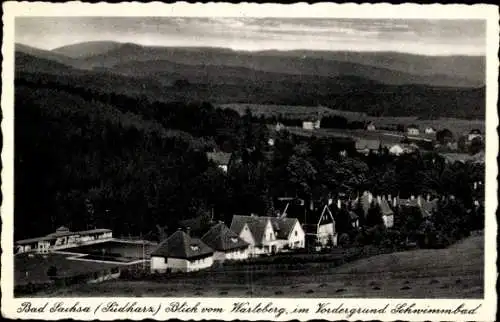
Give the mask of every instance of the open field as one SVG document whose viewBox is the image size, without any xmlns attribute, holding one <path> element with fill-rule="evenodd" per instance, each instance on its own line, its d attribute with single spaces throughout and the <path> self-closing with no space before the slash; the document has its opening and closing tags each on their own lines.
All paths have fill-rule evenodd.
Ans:
<svg viewBox="0 0 500 322">
<path fill-rule="evenodd" d="M 210 271 L 183 275 L 160 281 L 149 280 L 137 281 L 114 280 L 95 285 L 78 285 L 51 293 L 40 294 L 36 296 L 97 296 L 180 297 L 197 296 L 220 297 L 332 297 L 411 298 L 483 298 L 484 240 L 483 236 L 473 236 L 446 249 L 434 250 L 416 250 L 376 256 L 360 260 L 337 267 L 329 267 L 328 263 L 310 263 L 305 265 L 303 269 L 291 270 L 279 269 L 279 265 L 261 272 L 248 268 L 235 269 L 224 271 Z"/>
<path fill-rule="evenodd" d="M 387 131 L 367 131 L 363 130 L 337 129 L 327 129 L 323 128 L 314 130 L 306 130 L 299 127 L 287 127 L 288 131 L 293 134 L 305 136 L 328 137 L 340 137 L 351 138 L 357 140 L 363 139 L 368 140 L 378 140 L 385 144 L 395 144 L 400 143 L 404 136 L 403 134 L 393 133 L 387 133 Z M 422 140 L 427 137 L 421 136 Z"/>
</svg>

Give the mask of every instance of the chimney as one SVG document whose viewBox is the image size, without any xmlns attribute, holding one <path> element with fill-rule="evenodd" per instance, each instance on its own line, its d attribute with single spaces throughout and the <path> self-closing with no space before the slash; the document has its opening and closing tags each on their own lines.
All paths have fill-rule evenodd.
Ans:
<svg viewBox="0 0 500 322">
<path fill-rule="evenodd" d="M 382 200 L 380 196 L 377 196 L 377 203 L 380 204 L 381 204 L 381 200 Z"/>
<path fill-rule="evenodd" d="M 390 193 L 388 196 L 388 201 L 391 202 L 392 202 L 392 196 Z"/>
<path fill-rule="evenodd" d="M 431 199 L 430 194 L 427 194 L 427 201 L 429 202 Z"/>
<path fill-rule="evenodd" d="M 394 198 L 393 201 L 393 207 L 395 208 L 397 205 L 397 198 Z"/>
<path fill-rule="evenodd" d="M 191 228 L 189 227 L 187 227 L 186 230 L 187 235 L 190 236 L 192 235 L 190 235 L 191 233 Z"/>
<path fill-rule="evenodd" d="M 415 196 L 413 195 L 411 195 L 410 199 L 413 200 L 415 199 Z"/>
<path fill-rule="evenodd" d="M 417 200 L 417 204 L 420 206 L 422 206 L 422 197 L 419 195 L 418 194 Z"/>
<path fill-rule="evenodd" d="M 331 198 L 329 198 L 328 201 L 328 205 L 331 205 L 333 203 L 333 199 Z"/>
<path fill-rule="evenodd" d="M 340 209 L 341 209 L 341 203 L 340 199 L 337 199 L 337 208 Z"/>
</svg>

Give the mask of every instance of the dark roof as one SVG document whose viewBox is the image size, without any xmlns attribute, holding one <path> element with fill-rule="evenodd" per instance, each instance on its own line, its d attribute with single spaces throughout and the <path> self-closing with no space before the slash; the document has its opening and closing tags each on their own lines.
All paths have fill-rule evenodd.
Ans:
<svg viewBox="0 0 500 322">
<path fill-rule="evenodd" d="M 192 259 L 211 256 L 213 254 L 213 250 L 207 245 L 198 238 L 194 238 L 190 236 L 186 233 L 182 231 L 177 231 L 159 245 L 157 249 L 151 253 L 151 256 L 156 256 L 169 258 Z"/>
<path fill-rule="evenodd" d="M 380 148 L 381 142 L 378 140 L 360 139 L 355 142 L 355 146 L 357 150 L 365 150 L 363 149 L 376 150 Z"/>
<path fill-rule="evenodd" d="M 421 210 L 422 208 L 422 215 L 425 217 L 427 217 L 431 215 L 436 211 L 437 211 L 438 205 L 438 200 L 436 199 L 429 201 L 422 201 Z"/>
<path fill-rule="evenodd" d="M 262 241 L 267 223 L 270 217 L 247 216 L 235 215 L 233 217 L 230 229 L 236 233 L 239 234 L 245 225 L 247 224 L 254 238 L 256 244 L 258 244 Z"/>
<path fill-rule="evenodd" d="M 79 234 L 87 234 L 102 233 L 109 232 L 113 231 L 109 229 L 99 228 L 100 229 L 96 229 L 81 231 L 76 232 Z"/>
<path fill-rule="evenodd" d="M 277 234 L 278 239 L 288 239 L 289 236 L 299 219 L 295 218 L 281 218 L 269 217 L 273 226 L 273 228 L 277 233 Z"/>
<path fill-rule="evenodd" d="M 383 200 L 380 200 L 379 204 L 382 215 L 384 215 L 389 216 L 394 214 L 394 213 L 386 199 L 381 199 Z"/>
<path fill-rule="evenodd" d="M 25 244 L 29 244 L 41 241 L 50 240 L 52 240 L 56 238 L 57 237 L 44 236 L 43 237 L 39 237 L 26 239 L 16 241 L 15 244 L 21 245 Z"/>
<path fill-rule="evenodd" d="M 223 223 L 219 223 L 211 228 L 201 239 L 205 243 L 210 247 L 215 250 L 220 251 L 225 251 L 235 249 L 239 249 L 246 248 L 250 245 L 240 238 L 235 232 L 231 230 Z"/>
<path fill-rule="evenodd" d="M 209 161 L 213 161 L 215 163 L 219 165 L 228 165 L 231 158 L 231 153 L 219 152 L 209 152 L 206 154 Z"/>
</svg>

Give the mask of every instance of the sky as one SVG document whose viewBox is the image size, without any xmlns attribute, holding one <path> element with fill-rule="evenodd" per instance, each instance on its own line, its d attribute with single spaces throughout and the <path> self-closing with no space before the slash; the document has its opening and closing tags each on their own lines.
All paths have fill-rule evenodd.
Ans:
<svg viewBox="0 0 500 322">
<path fill-rule="evenodd" d="M 116 41 L 155 46 L 210 47 L 222 47 L 237 50 L 257 51 L 262 50 L 293 50 L 302 49 L 336 51 L 390 51 L 426 55 L 486 55 L 486 25 L 484 20 L 365 19 L 283 18 L 253 18 L 237 17 L 233 18 L 163 17 L 17 17 L 15 23 L 15 42 L 47 50 L 66 45 L 89 41 Z"/>
</svg>

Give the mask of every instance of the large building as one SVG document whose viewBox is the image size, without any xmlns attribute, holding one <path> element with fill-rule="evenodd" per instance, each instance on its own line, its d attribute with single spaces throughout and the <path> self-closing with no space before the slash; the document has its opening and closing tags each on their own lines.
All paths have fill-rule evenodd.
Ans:
<svg viewBox="0 0 500 322">
<path fill-rule="evenodd" d="M 151 272 L 163 273 L 168 271 L 173 272 L 189 272 L 204 269 L 212 266 L 214 250 L 199 239 L 192 237 L 184 231 L 178 230 L 158 246 L 158 248 L 151 253 Z"/>
<path fill-rule="evenodd" d="M 53 233 L 46 236 L 21 240 L 15 242 L 15 254 L 29 252 L 34 252 L 45 253 L 52 250 L 56 250 L 99 242 L 100 242 L 112 239 L 112 231 L 109 229 L 96 229 L 72 232 L 67 227 L 61 226 Z"/>
<path fill-rule="evenodd" d="M 242 239 L 234 232 L 227 227 L 224 223 L 220 222 L 211 228 L 201 239 L 207 245 L 214 250 L 214 261 L 239 260 L 247 259 L 249 255 L 249 244 Z"/>
</svg>

